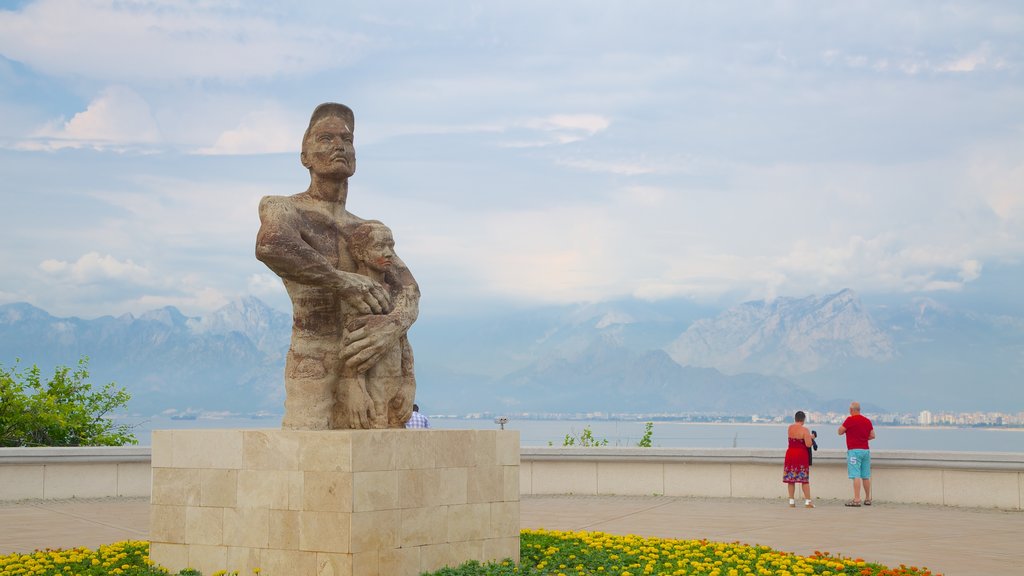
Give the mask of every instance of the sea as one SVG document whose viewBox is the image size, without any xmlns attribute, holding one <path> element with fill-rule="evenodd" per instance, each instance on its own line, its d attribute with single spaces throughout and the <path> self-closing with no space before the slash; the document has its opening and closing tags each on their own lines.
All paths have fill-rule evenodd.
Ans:
<svg viewBox="0 0 1024 576">
<path fill-rule="evenodd" d="M 1024 453 L 1024 428 L 1011 428 L 878 426 L 871 448 L 885 450 L 996 452 Z M 785 448 L 787 423 L 700 423 L 665 421 L 654 421 L 652 433 L 652 447 L 709 448 Z M 609 446 L 635 447 L 644 434 L 644 422 L 620 420 L 513 420 L 505 424 L 505 429 L 519 430 L 521 446 L 562 446 L 567 435 L 579 436 L 587 427 L 597 440 L 607 440 Z M 116 422 L 130 425 L 141 446 L 151 445 L 151 430 L 203 428 L 242 428 L 247 429 L 280 428 L 280 415 L 255 418 L 229 416 L 188 419 L 174 419 L 163 416 L 144 418 L 121 417 Z M 471 419 L 434 416 L 429 420 L 433 429 L 498 429 L 500 425 L 489 419 Z M 838 425 L 809 423 L 808 427 L 818 432 L 817 442 L 821 449 L 845 449 L 845 440 L 837 434 Z"/>
</svg>

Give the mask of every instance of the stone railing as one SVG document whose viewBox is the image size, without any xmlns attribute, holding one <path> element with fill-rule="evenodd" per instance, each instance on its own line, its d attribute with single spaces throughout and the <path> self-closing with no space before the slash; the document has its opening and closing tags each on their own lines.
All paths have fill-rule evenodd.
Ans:
<svg viewBox="0 0 1024 576">
<path fill-rule="evenodd" d="M 589 448 L 521 447 L 520 490 L 522 494 L 566 494 L 669 495 L 706 497 L 775 498 L 786 494 L 781 482 L 782 450 L 755 449 Z M 988 453 L 873 450 L 872 459 L 874 498 L 880 502 L 917 503 L 1024 510 L 1024 453 Z M 150 447 L 95 448 L 0 448 L 0 500 L 84 498 L 101 497 L 149 497 L 151 488 Z M 849 499 L 853 493 L 845 469 L 845 452 L 834 450 L 816 451 L 811 476 L 812 494 L 817 498 Z"/>
<path fill-rule="evenodd" d="M 49 499 L 149 496 L 151 480 L 151 451 L 149 447 L 76 447 L 72 448 L 0 448 L 0 500 Z"/>
<path fill-rule="evenodd" d="M 558 448 L 522 447 L 520 490 L 522 494 L 592 494 L 697 496 L 701 497 L 776 498 L 787 493 L 781 481 L 784 450 L 752 449 L 594 448 Z M 872 450 L 872 478 L 873 498 L 880 502 L 919 503 L 951 506 L 982 507 L 1022 510 L 1024 501 L 1024 453 L 990 453 Z M 846 472 L 845 451 L 821 450 L 815 452 L 811 474 L 812 495 L 817 498 L 848 499 L 852 497 L 852 486 Z"/>
</svg>

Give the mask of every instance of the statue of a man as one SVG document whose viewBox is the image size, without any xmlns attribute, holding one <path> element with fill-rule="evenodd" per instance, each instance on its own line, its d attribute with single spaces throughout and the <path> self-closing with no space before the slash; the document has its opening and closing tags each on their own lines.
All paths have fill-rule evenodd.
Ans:
<svg viewBox="0 0 1024 576">
<path fill-rule="evenodd" d="M 309 430 L 402 427 L 410 415 L 415 389 L 411 351 L 405 336 L 418 314 L 419 287 L 409 270 L 396 254 L 388 259 L 388 286 L 361 272 L 345 233 L 365 221 L 346 210 L 349 178 L 357 167 L 353 142 L 354 114 L 347 106 L 328 102 L 315 108 L 302 142 L 300 160 L 310 173 L 311 181 L 307 191 L 290 196 L 269 196 L 262 198 L 259 209 L 261 225 L 256 240 L 256 257 L 282 278 L 293 305 L 293 331 L 285 369 L 286 396 L 283 428 Z M 390 398 L 371 398 L 369 391 L 389 391 Z"/>
</svg>

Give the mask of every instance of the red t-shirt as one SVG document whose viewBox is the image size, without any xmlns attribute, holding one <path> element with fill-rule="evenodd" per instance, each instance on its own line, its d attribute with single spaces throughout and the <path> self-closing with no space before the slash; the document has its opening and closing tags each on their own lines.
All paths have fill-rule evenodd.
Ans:
<svg viewBox="0 0 1024 576">
<path fill-rule="evenodd" d="M 842 425 L 846 430 L 845 434 L 847 447 L 848 450 L 859 449 L 869 449 L 869 435 L 873 428 L 871 421 L 867 418 L 860 414 L 855 414 L 847 418 Z"/>
</svg>

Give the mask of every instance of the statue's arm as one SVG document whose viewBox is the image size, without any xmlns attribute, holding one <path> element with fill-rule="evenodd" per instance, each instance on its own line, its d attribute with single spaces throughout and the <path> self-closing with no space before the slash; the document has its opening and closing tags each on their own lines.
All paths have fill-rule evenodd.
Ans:
<svg viewBox="0 0 1024 576">
<path fill-rule="evenodd" d="M 400 336 L 405 334 L 418 317 L 418 305 L 420 297 L 419 287 L 411 272 L 401 259 L 396 255 L 392 262 L 392 270 L 397 288 L 397 293 L 392 293 L 393 310 L 388 314 L 394 318 L 401 331 Z"/>
<path fill-rule="evenodd" d="M 339 270 L 323 255 L 311 246 L 302 236 L 303 221 L 287 197 L 266 196 L 262 199 L 259 206 L 260 226 L 257 234 L 255 251 L 257 258 L 283 279 L 306 285 L 327 287 L 336 290 L 354 308 L 366 314 L 379 314 L 391 309 L 389 296 L 381 286 L 364 276 Z"/>
<path fill-rule="evenodd" d="M 314 249 L 302 238 L 301 231 L 302 222 L 298 214 L 286 198 L 269 196 L 262 199 L 259 206 L 260 227 L 256 239 L 256 258 L 265 264 L 281 278 L 307 285 L 331 285 L 340 284 L 340 278 L 336 270 L 325 257 Z"/>
<path fill-rule="evenodd" d="M 343 354 L 346 366 L 360 373 L 367 371 L 378 362 L 382 354 L 398 343 L 418 317 L 419 287 L 411 273 L 403 262 L 396 256 L 392 262 L 390 283 L 393 307 L 390 313 L 377 315 L 365 315 L 354 318 L 348 324 L 344 341 Z"/>
</svg>

